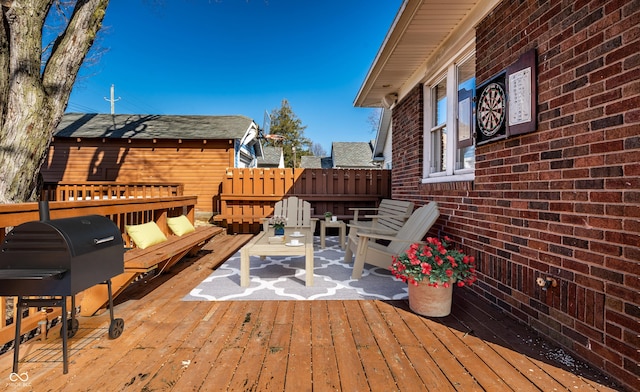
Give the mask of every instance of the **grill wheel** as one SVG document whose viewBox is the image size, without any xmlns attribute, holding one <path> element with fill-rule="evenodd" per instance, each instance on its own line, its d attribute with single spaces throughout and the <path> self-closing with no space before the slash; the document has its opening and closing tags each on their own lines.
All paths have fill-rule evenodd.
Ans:
<svg viewBox="0 0 640 392">
<path fill-rule="evenodd" d="M 124 329 L 124 320 L 120 318 L 116 318 L 110 323 L 109 330 L 109 336 L 111 339 L 115 339 L 119 337 L 122 333 Z"/>
<path fill-rule="evenodd" d="M 67 338 L 72 338 L 77 333 L 79 326 L 79 321 L 74 318 L 70 318 L 72 319 L 68 319 L 67 326 Z M 63 332 L 61 327 L 60 334 L 61 338 L 63 333 Z"/>
</svg>

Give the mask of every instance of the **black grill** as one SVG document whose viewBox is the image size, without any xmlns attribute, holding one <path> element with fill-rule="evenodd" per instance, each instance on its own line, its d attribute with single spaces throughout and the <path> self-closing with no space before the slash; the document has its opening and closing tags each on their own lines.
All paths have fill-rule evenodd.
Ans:
<svg viewBox="0 0 640 392">
<path fill-rule="evenodd" d="M 16 372 L 19 352 L 21 308 L 34 306 L 41 307 L 62 307 L 63 318 L 62 329 L 63 347 L 64 374 L 68 372 L 67 339 L 76 333 L 78 325 L 75 315 L 75 295 L 97 284 L 105 283 L 108 285 L 111 320 L 109 335 L 112 339 L 119 337 L 124 326 L 122 319 L 114 319 L 111 289 L 111 278 L 124 272 L 124 246 L 119 228 L 108 218 L 96 215 L 50 220 L 47 202 L 41 202 L 40 209 L 41 220 L 29 222 L 17 226 L 7 234 L 0 250 L 0 296 L 18 296 L 18 300 L 14 307 L 16 334 L 14 345 L 14 372 Z M 71 297 L 71 315 L 70 324 L 67 322 L 66 297 Z M 29 296 L 51 297 L 42 299 L 22 298 Z"/>
</svg>

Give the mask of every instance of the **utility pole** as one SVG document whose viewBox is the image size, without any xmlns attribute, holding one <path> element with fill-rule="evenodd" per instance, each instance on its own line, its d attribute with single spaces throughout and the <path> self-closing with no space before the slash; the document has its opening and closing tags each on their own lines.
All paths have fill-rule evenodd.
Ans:
<svg viewBox="0 0 640 392">
<path fill-rule="evenodd" d="M 110 99 L 104 97 L 105 100 L 110 102 L 111 108 L 111 115 L 114 115 L 115 113 L 115 102 L 120 100 L 122 98 L 118 97 L 116 100 L 114 97 L 115 88 L 113 84 L 112 83 L 110 90 Z"/>
</svg>

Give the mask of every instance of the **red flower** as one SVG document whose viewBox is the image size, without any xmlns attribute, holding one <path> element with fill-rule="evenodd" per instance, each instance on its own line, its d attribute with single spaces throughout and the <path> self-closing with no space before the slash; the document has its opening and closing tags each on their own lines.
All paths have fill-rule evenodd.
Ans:
<svg viewBox="0 0 640 392">
<path fill-rule="evenodd" d="M 408 283 L 416 285 L 422 281 L 431 286 L 438 287 L 450 287 L 453 283 L 461 287 L 470 285 L 476 281 L 476 273 L 475 258 L 465 255 L 461 249 L 450 246 L 450 238 L 445 236 L 444 241 L 431 237 L 425 239 L 426 243 L 412 243 L 405 252 L 392 258 L 391 272 L 394 277 Z"/>
</svg>

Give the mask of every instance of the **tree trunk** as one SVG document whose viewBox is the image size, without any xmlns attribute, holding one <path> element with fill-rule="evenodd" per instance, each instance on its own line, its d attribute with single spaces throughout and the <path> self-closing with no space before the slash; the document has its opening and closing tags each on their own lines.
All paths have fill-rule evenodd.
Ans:
<svg viewBox="0 0 640 392">
<path fill-rule="evenodd" d="M 50 56 L 46 60 L 46 65 L 42 68 L 42 28 L 55 0 L 4 1 L 0 17 L 1 27 L 0 40 L 0 165 L 2 172 L 0 179 L 0 203 L 24 202 L 37 196 L 39 171 L 44 160 L 54 132 L 63 115 L 78 72 L 100 28 L 109 0 L 77 0 L 66 28 L 53 43 Z"/>
</svg>

